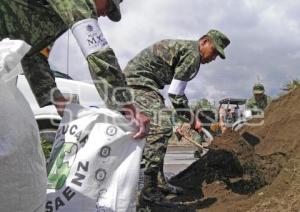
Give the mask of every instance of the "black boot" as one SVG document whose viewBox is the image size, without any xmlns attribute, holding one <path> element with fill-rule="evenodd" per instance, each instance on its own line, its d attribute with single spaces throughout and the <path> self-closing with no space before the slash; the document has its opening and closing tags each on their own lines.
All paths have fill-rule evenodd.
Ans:
<svg viewBox="0 0 300 212">
<path fill-rule="evenodd" d="M 157 184 L 157 174 L 151 174 L 153 175 L 145 174 L 144 177 L 144 186 L 141 192 L 140 196 L 140 200 L 148 202 L 159 202 L 163 199 L 164 195 L 159 190 Z"/>
<path fill-rule="evenodd" d="M 170 184 L 165 177 L 163 170 L 159 170 L 161 171 L 158 174 L 158 182 L 160 190 L 166 195 L 171 194 L 179 195 L 183 194 L 183 188 L 179 187 L 180 186 L 175 186 Z"/>
</svg>

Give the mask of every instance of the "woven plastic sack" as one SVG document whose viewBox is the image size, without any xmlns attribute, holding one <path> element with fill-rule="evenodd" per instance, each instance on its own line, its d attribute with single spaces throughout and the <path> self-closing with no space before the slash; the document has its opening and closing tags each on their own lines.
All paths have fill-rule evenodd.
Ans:
<svg viewBox="0 0 300 212">
<path fill-rule="evenodd" d="M 30 48 L 30 46 L 24 42 L 19 40 L 13 40 L 5 39 L 0 42 L 0 97 L 1 101 L 0 108 L 0 186 L 0 212 L 29 212 L 36 211 L 40 212 L 44 211 L 46 199 L 46 184 L 47 180 L 45 159 L 41 149 L 38 128 L 32 112 L 29 105 L 21 93 L 16 86 L 16 79 L 18 75 L 22 70 L 20 63 L 21 59 Z"/>
<path fill-rule="evenodd" d="M 124 212 L 136 211 L 136 190 L 139 174 L 139 167 L 145 140 L 134 140 L 132 137 L 134 129 L 122 115 L 116 112 L 107 109 L 85 108 L 79 105 L 71 104 L 67 107 L 62 121 L 57 132 L 55 142 L 52 150 L 48 167 L 48 183 L 46 212 L 57 211 L 77 212 L 102 211 L 109 212 L 113 211 Z"/>
</svg>

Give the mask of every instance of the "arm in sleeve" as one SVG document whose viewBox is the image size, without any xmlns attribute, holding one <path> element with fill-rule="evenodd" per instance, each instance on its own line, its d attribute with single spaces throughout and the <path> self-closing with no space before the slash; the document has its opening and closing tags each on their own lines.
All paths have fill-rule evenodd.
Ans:
<svg viewBox="0 0 300 212">
<path fill-rule="evenodd" d="M 168 95 L 171 102 L 173 106 L 176 111 L 176 113 L 181 121 L 188 122 L 191 120 L 191 116 L 190 109 L 188 105 L 188 100 L 186 96 L 184 95 L 177 95 L 171 94 L 169 93 Z"/>
<path fill-rule="evenodd" d="M 54 18 L 53 13 L 46 11 L 46 7 L 41 7 L 39 3 L 35 4 L 34 1 L 1 1 L 0 6 L 0 40 L 3 38 L 8 37 L 12 39 L 19 39 L 24 41 L 32 46 L 31 50 L 29 51 L 21 61 L 25 77 L 26 77 L 32 91 L 40 107 L 43 107 L 51 104 L 51 90 L 55 96 L 56 95 L 60 97 L 62 95 L 56 87 L 56 84 L 46 58 L 39 53 L 39 51 L 54 40 L 57 35 L 57 31 L 60 27 L 62 22 L 56 23 L 55 21 L 60 19 Z"/>
<path fill-rule="evenodd" d="M 185 120 L 189 122 L 191 119 L 191 112 L 188 104 L 188 100 L 184 92 L 185 89 L 188 81 L 192 79 L 197 73 L 199 69 L 199 67 L 200 61 L 196 61 L 197 59 L 192 55 L 188 55 L 186 56 L 182 56 L 182 57 L 179 62 L 179 64 L 175 69 L 175 73 L 169 89 L 168 92 L 169 97 L 172 104 L 176 111 L 179 118 Z"/>
<path fill-rule="evenodd" d="M 91 75 L 95 85 L 101 97 L 109 108 L 117 109 L 118 107 L 123 105 L 129 102 L 131 98 L 130 94 L 126 88 L 125 89 L 126 84 L 125 78 L 123 74 L 120 69 L 117 59 L 114 54 L 113 50 L 111 48 L 107 48 L 90 55 L 87 59 Z"/>
<path fill-rule="evenodd" d="M 253 108 L 252 101 L 251 99 L 248 99 L 245 104 L 245 109 L 247 110 L 251 110 Z"/>
<path fill-rule="evenodd" d="M 101 97 L 108 107 L 115 109 L 118 107 L 129 103 L 130 99 L 130 92 L 125 88 L 126 84 L 125 78 L 121 70 L 116 57 L 112 49 L 108 45 L 99 26 L 97 21 L 96 8 L 93 0 L 49 0 L 49 2 L 62 19 L 71 29 L 75 38 L 87 60 L 90 72 L 95 85 Z M 86 34 L 90 32 L 88 36 Z"/>
<path fill-rule="evenodd" d="M 46 57 L 39 53 L 32 56 L 25 56 L 22 60 L 22 65 L 25 76 L 38 103 L 40 107 L 43 107 L 52 104 L 52 98 L 58 98 L 63 96 L 60 91 L 56 87 L 55 78 L 50 68 Z"/>
</svg>

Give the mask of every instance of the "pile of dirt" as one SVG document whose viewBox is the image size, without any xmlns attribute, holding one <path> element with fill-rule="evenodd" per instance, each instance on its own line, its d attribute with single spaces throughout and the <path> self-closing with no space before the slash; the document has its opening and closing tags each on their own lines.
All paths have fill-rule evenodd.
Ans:
<svg viewBox="0 0 300 212">
<path fill-rule="evenodd" d="M 195 162 L 188 168 L 171 179 L 172 184 L 185 187 L 185 194 L 181 197 L 168 198 L 171 202 L 178 203 L 181 207 L 186 206 L 185 210 L 171 210 L 175 211 L 283 211 L 300 211 L 300 110 L 300 88 L 299 88 L 272 102 L 266 111 L 264 119 L 256 120 L 251 123 L 252 126 L 246 126 L 237 133 L 233 132 L 229 132 L 220 137 L 216 138 L 208 154 Z M 161 208 L 159 211 L 168 211 Z"/>
<path fill-rule="evenodd" d="M 237 201 L 232 206 L 228 207 L 228 211 L 247 211 L 300 211 L 300 129 L 300 87 L 294 91 L 276 100 L 268 107 L 266 112 L 263 126 L 259 127 L 247 127 L 240 132 L 241 134 L 248 131 L 256 135 L 260 138 L 260 143 L 255 146 L 255 153 L 263 157 L 276 154 L 284 154 L 286 162 L 282 164 L 282 167 L 279 174 L 274 179 L 270 179 L 269 185 L 257 191 L 248 198 L 242 201 Z M 270 162 L 273 164 L 278 163 L 278 158 Z"/>
</svg>

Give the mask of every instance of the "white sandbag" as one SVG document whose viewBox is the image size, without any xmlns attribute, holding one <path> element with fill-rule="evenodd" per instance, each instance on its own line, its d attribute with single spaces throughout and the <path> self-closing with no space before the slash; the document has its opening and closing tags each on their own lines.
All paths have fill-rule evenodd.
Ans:
<svg viewBox="0 0 300 212">
<path fill-rule="evenodd" d="M 46 212 L 56 211 L 79 212 L 102 211 L 110 212 L 114 211 L 123 212 L 132 212 L 136 210 L 136 188 L 138 180 L 140 162 L 145 141 L 135 140 L 132 137 L 134 129 L 122 115 L 108 109 L 84 108 L 81 105 L 71 104 L 67 106 L 62 122 L 59 127 L 51 154 L 48 166 L 48 182 Z"/>
<path fill-rule="evenodd" d="M 22 41 L 4 40 L 0 42 L 0 97 L 1 101 L 0 108 L 0 188 L 0 212 L 29 212 L 36 211 L 43 212 L 46 200 L 46 175 L 45 160 L 42 151 L 39 138 L 38 128 L 32 112 L 27 102 L 16 86 L 15 81 L 17 74 L 21 71 L 20 60 L 29 49 L 31 47 Z"/>
<path fill-rule="evenodd" d="M 17 77 L 18 75 L 22 73 L 22 67 L 20 61 L 29 50 L 32 47 L 25 42 L 21 40 L 11 40 L 6 38 L 6 39 L 1 40 L 0 45 L 0 78 L 10 86 L 14 87 L 16 83 Z"/>
</svg>

